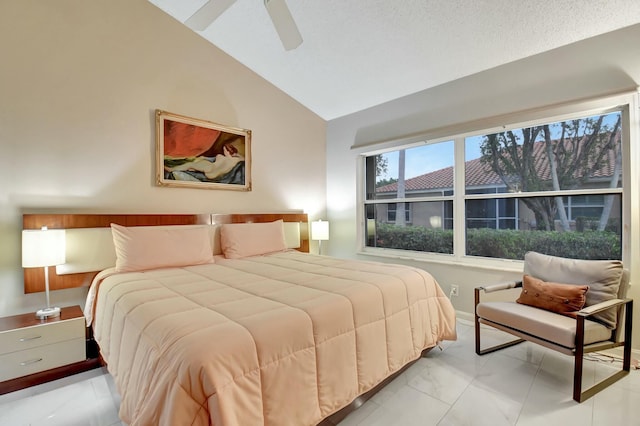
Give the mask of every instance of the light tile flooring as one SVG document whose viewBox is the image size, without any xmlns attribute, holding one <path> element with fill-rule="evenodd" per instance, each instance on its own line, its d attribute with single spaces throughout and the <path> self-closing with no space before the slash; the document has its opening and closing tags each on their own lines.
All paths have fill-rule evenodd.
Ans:
<svg viewBox="0 0 640 426">
<path fill-rule="evenodd" d="M 546 426 L 576 424 L 583 426 L 640 425 L 640 370 L 634 370 L 625 378 L 580 405 L 571 399 L 572 381 L 572 358 L 529 343 L 523 344 L 481 357 L 475 355 L 472 323 L 458 319 L 458 342 L 443 342 L 443 350 L 435 348 L 344 420 L 339 426 L 484 425 L 492 426 L 511 425 L 541 425 Z M 122 425 L 117 416 L 119 397 L 109 376 L 101 368 L 61 380 L 0 396 L 0 425 L 62 425 L 66 426 L 103 425 Z M 621 364 L 602 360 L 585 362 L 585 384 L 593 383 L 595 379 L 610 373 Z M 504 334 L 487 328 L 483 333 L 483 346 L 506 340 Z"/>
</svg>

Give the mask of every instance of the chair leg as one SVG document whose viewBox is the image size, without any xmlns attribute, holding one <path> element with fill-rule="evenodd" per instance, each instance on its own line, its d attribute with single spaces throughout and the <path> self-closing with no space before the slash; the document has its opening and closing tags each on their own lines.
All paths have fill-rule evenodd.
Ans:
<svg viewBox="0 0 640 426">
<path fill-rule="evenodd" d="M 480 349 L 480 337 L 479 322 L 476 331 L 476 339 L 475 344 L 476 350 L 476 354 L 480 355 L 484 355 L 490 353 L 509 347 L 514 346 L 521 343 L 525 341 L 524 339 L 518 339 L 484 349 Z"/>
<path fill-rule="evenodd" d="M 578 402 L 582 402 L 583 395 L 582 390 L 583 360 L 584 362 L 584 325 L 585 317 L 578 317 L 576 327 L 576 345 L 574 357 L 574 371 L 573 394 L 573 399 Z"/>
<path fill-rule="evenodd" d="M 477 355 L 482 355 L 493 352 L 524 342 L 524 339 L 517 339 L 509 342 L 484 349 L 485 350 L 481 349 L 481 335 L 479 318 L 477 314 L 477 306 L 479 302 L 479 291 L 476 287 L 475 292 L 475 305 L 474 309 L 475 325 L 475 351 Z"/>
<path fill-rule="evenodd" d="M 478 314 L 474 312 L 475 322 L 474 321 L 475 337 L 475 350 L 476 354 L 481 355 L 482 355 L 480 347 L 480 326 Z M 476 302 L 476 308 L 474 309 L 477 309 L 477 304 Z"/>
<path fill-rule="evenodd" d="M 578 361 L 576 358 L 576 369 L 574 373 L 574 386 L 573 399 L 579 403 L 583 402 L 629 374 L 629 370 L 622 369 L 585 390 L 581 392 L 582 364 L 580 367 L 579 374 L 577 365 Z"/>
<path fill-rule="evenodd" d="M 573 399 L 580 403 L 588 399 L 607 387 L 624 377 L 630 372 L 631 354 L 631 334 L 633 307 L 633 302 L 629 301 L 626 305 L 625 310 L 625 334 L 624 339 L 623 362 L 622 370 L 615 373 L 587 389 L 582 392 L 582 381 L 584 348 L 584 318 L 578 317 L 576 332 L 576 346 L 574 368 L 574 378 Z"/>
</svg>

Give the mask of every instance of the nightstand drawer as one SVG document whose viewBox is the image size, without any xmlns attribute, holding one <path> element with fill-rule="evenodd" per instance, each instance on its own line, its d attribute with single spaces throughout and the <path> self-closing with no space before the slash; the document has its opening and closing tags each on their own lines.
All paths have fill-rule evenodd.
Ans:
<svg viewBox="0 0 640 426">
<path fill-rule="evenodd" d="M 0 356 L 0 382 L 73 363 L 86 360 L 86 342 L 84 338 L 77 338 L 75 339 L 6 354 Z"/>
<path fill-rule="evenodd" d="M 81 338 L 84 340 L 85 334 L 85 322 L 84 317 L 80 317 L 62 321 L 43 323 L 38 325 L 0 332 L 0 355 L 42 346 L 64 341 Z"/>
</svg>

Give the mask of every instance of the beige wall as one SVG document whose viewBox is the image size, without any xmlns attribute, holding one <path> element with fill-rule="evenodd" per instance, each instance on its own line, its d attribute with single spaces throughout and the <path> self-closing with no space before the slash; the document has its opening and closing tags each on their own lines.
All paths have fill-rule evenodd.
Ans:
<svg viewBox="0 0 640 426">
<path fill-rule="evenodd" d="M 327 242 L 328 254 L 341 257 L 355 257 L 392 262 L 401 262 L 425 269 L 434 275 L 448 295 L 450 284 L 459 284 L 460 295 L 452 300 L 457 310 L 471 314 L 473 310 L 473 286 L 518 278 L 522 273 L 480 268 L 462 264 L 452 264 L 358 256 L 358 228 L 363 220 L 358 215 L 357 169 L 359 152 L 391 146 L 388 142 L 426 133 L 444 137 L 448 128 L 455 128 L 460 132 L 482 129 L 489 122 L 493 126 L 499 125 L 489 118 L 527 111 L 535 111 L 541 108 L 638 88 L 640 80 L 640 24 L 508 64 L 383 104 L 373 108 L 330 121 L 327 128 L 327 212 L 331 225 L 331 240 Z M 631 296 L 640 299 L 640 263 L 636 241 L 640 240 L 640 204 L 638 200 L 638 180 L 632 180 L 628 189 L 631 194 L 631 227 L 625 230 L 628 244 L 635 248 L 635 256 L 628 259 L 632 278 Z M 640 304 L 636 303 L 634 331 L 634 348 L 640 348 Z M 635 120 L 635 135 L 640 134 L 640 125 Z"/>
<path fill-rule="evenodd" d="M 74 0 L 22 0 L 3 2 L 0 15 L 0 183 L 0 316 L 34 310 L 44 304 L 44 294 L 23 295 L 20 250 L 21 213 L 35 211 L 177 213 L 212 213 L 303 210 L 313 218 L 325 216 L 325 122 L 267 82 L 146 1 L 142 0 L 84 1 Z M 253 192 L 163 188 L 154 185 L 155 132 L 154 112 L 155 108 L 253 131 Z M 52 292 L 52 302 L 62 305 L 83 303 L 86 289 Z"/>
</svg>

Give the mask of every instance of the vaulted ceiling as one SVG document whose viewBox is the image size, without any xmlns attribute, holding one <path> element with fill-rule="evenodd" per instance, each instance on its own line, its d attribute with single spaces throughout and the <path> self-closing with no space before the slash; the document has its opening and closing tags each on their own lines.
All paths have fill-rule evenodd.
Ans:
<svg viewBox="0 0 640 426">
<path fill-rule="evenodd" d="M 237 0 L 204 30 L 197 33 L 326 120 L 340 117 L 494 67 L 640 22 L 640 0 L 309 0 L 287 0 L 287 4 L 304 42 L 293 51 L 284 49 L 262 0 Z M 182 24 L 208 1 L 204 0 L 149 0 Z"/>
</svg>

